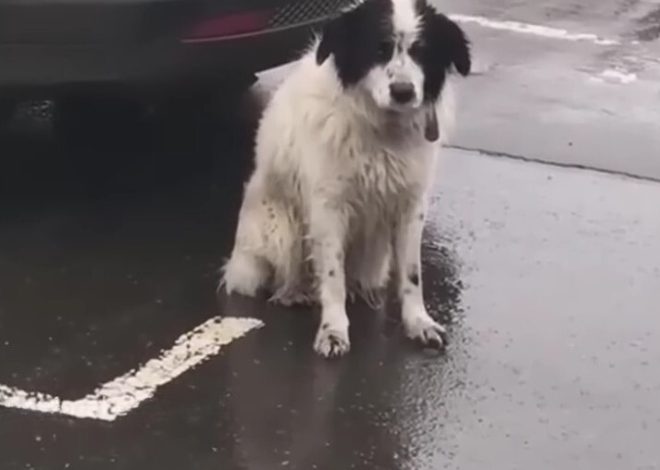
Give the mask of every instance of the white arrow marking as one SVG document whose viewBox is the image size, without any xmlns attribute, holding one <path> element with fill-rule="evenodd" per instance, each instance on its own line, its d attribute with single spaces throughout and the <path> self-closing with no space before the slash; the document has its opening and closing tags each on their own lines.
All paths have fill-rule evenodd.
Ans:
<svg viewBox="0 0 660 470">
<path fill-rule="evenodd" d="M 215 317 L 178 338 L 173 347 L 156 358 L 150 360 L 138 369 L 129 372 L 101 386 L 90 394 L 78 400 L 63 400 L 57 397 L 41 393 L 32 393 L 6 386 L 0 384 L 0 406 L 37 412 L 65 415 L 73 417 L 112 421 L 129 413 L 146 400 L 154 396 L 157 388 L 169 382 L 219 352 L 222 347 L 243 336 L 251 330 L 263 326 L 263 322 L 253 318 Z"/>
</svg>

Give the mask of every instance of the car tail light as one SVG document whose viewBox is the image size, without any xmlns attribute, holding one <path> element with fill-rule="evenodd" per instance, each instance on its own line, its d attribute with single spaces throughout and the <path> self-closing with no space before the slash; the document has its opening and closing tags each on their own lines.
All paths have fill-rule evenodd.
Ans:
<svg viewBox="0 0 660 470">
<path fill-rule="evenodd" d="M 218 40 L 227 37 L 251 33 L 265 29 L 268 25 L 272 15 L 272 11 L 254 11 L 252 12 L 246 12 L 225 14 L 221 16 L 208 18 L 196 24 L 188 34 L 183 38 L 183 42 L 200 42 Z"/>
</svg>

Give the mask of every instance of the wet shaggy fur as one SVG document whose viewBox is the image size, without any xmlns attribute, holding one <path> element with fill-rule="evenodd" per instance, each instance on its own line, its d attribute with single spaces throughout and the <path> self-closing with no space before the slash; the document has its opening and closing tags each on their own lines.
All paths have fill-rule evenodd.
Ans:
<svg viewBox="0 0 660 470">
<path fill-rule="evenodd" d="M 424 306 L 420 262 L 421 238 L 429 190 L 440 140 L 447 137 L 453 113 L 448 77 L 455 72 L 466 76 L 470 70 L 469 44 L 460 27 L 422 0 L 363 0 L 329 22 L 313 47 L 300 58 L 265 110 L 256 139 L 256 168 L 245 188 L 233 252 L 224 269 L 223 284 L 227 291 L 254 297 L 261 289 L 271 292 L 273 300 L 284 304 L 321 303 L 321 321 L 313 348 L 325 357 L 344 355 L 350 348 L 346 310 L 346 296 L 355 293 L 375 302 L 394 273 L 402 306 L 402 320 L 407 335 L 426 345 L 441 347 L 444 339 L 444 328 L 433 320 Z"/>
</svg>

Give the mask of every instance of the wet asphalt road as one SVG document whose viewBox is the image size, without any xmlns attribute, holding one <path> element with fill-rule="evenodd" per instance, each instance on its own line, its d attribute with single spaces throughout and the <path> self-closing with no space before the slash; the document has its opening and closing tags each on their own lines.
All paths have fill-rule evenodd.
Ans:
<svg viewBox="0 0 660 470">
<path fill-rule="evenodd" d="M 0 384 L 75 399 L 158 354 L 178 337 L 214 315 L 254 317 L 264 321 L 265 327 L 231 343 L 216 357 L 171 382 L 126 417 L 107 423 L 0 408 L 0 468 L 5 469 L 364 469 L 660 469 L 660 373 L 660 322 L 657 317 L 660 287 L 660 185 L 654 181 L 489 156 L 498 153 L 657 178 L 659 122 L 649 104 L 655 67 L 638 48 L 652 52 L 656 42 L 613 45 L 609 54 L 591 44 L 564 42 L 469 26 L 484 71 L 461 86 L 460 132 L 451 148 L 443 158 L 424 244 L 424 271 L 429 309 L 450 324 L 450 346 L 445 356 L 422 353 L 403 339 L 394 305 L 376 313 L 361 305 L 351 305 L 353 351 L 344 361 L 326 362 L 311 351 L 317 312 L 273 308 L 260 300 L 215 296 L 216 270 L 230 250 L 242 183 L 249 171 L 253 113 L 228 110 L 190 135 L 146 129 L 127 141 L 81 149 L 58 144 L 48 135 L 48 120 L 28 119 L 0 139 Z M 450 11 L 537 23 L 628 40 L 637 16 L 658 6 L 647 2 L 553 2 L 558 10 L 578 13 L 547 15 L 549 2 L 465 1 Z M 589 80 L 628 54 L 646 67 L 633 83 L 602 83 Z M 265 89 L 285 72 L 265 75 Z M 580 71 L 589 56 L 592 68 Z"/>
<path fill-rule="evenodd" d="M 577 165 L 660 179 L 660 107 L 655 106 L 660 96 L 660 5 L 657 1 L 627 0 L 539 0 L 535 1 L 499 0 L 446 0 L 441 3 L 450 11 L 499 21 L 512 20 L 564 30 L 574 34 L 593 34 L 613 44 L 602 45 L 587 41 L 550 40 L 535 35 L 513 34 L 507 29 L 501 30 L 469 24 L 464 25 L 475 39 L 475 50 L 479 75 L 463 87 L 460 128 L 454 144 L 469 149 L 553 162 L 566 165 Z"/>
</svg>

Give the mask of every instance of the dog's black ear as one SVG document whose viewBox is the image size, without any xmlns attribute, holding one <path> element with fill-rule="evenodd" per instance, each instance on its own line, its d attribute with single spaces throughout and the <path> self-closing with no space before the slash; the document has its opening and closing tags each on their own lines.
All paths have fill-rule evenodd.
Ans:
<svg viewBox="0 0 660 470">
<path fill-rule="evenodd" d="M 322 31 L 322 36 L 317 50 L 316 57 L 317 64 L 320 65 L 326 61 L 331 54 L 336 54 L 346 40 L 346 14 L 343 14 L 330 20 L 326 23 Z"/>
<path fill-rule="evenodd" d="M 470 43 L 463 30 L 453 21 L 444 15 L 440 15 L 443 26 L 451 60 L 458 72 L 463 76 L 469 75 L 471 68 L 471 58 Z"/>
<path fill-rule="evenodd" d="M 383 60 L 380 47 L 383 42 L 382 38 L 388 38 L 392 36 L 389 25 L 389 19 L 392 13 L 392 0 L 365 0 L 344 11 L 327 23 L 322 32 L 322 36 L 316 50 L 316 60 L 319 65 L 323 63 L 332 55 L 339 80 L 345 88 L 355 84 L 367 74 L 372 67 Z"/>
<path fill-rule="evenodd" d="M 458 72 L 463 76 L 469 75 L 471 68 L 471 60 L 470 43 L 464 31 L 453 21 L 445 15 L 438 13 L 434 13 L 431 22 L 432 37 L 437 47 L 445 53 L 447 62 L 447 66 L 453 65 Z"/>
</svg>

